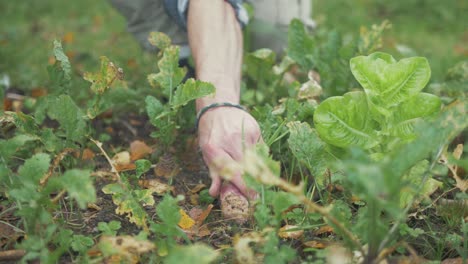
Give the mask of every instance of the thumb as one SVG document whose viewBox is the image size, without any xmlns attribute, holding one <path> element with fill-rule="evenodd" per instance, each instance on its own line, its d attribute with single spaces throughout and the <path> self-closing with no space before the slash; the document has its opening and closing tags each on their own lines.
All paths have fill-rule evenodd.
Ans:
<svg viewBox="0 0 468 264">
<path fill-rule="evenodd" d="M 213 197 L 215 198 L 218 197 L 220 191 L 221 185 L 221 179 L 217 173 L 212 169 L 210 169 L 210 177 L 212 180 L 212 182 L 209 190 L 209 194 Z"/>
</svg>

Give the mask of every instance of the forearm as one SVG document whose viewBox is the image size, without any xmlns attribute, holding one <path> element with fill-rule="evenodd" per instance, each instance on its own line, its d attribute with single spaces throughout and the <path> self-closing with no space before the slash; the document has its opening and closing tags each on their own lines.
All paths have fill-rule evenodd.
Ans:
<svg viewBox="0 0 468 264">
<path fill-rule="evenodd" d="M 217 102 L 224 102 L 239 103 L 242 55 L 242 34 L 240 26 L 236 18 L 235 12 L 231 5 L 222 0 L 191 0 L 188 13 L 188 30 L 189 42 L 195 63 L 196 73 L 197 79 L 213 83 L 216 88 L 216 93 L 214 97 L 205 97 L 197 100 L 197 111 L 207 105 Z"/>
</svg>

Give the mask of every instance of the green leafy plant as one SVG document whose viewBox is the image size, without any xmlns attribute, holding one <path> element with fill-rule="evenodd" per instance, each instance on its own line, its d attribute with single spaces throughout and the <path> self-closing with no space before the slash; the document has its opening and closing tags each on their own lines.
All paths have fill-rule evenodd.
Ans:
<svg viewBox="0 0 468 264">
<path fill-rule="evenodd" d="M 152 96 L 147 96 L 145 101 L 146 103 L 146 109 L 151 123 L 158 129 L 151 135 L 159 139 L 163 145 L 167 147 L 171 145 L 176 139 L 175 132 L 183 126 L 183 115 L 180 115 L 182 108 L 194 100 L 200 97 L 207 96 L 215 92 L 215 88 L 211 84 L 193 79 L 188 79 L 182 85 L 181 83 L 186 73 L 186 69 L 178 67 L 179 54 L 179 50 L 178 46 L 172 45 L 169 38 L 162 33 L 157 33 L 153 32 L 149 37 L 149 41 L 158 48 L 160 49 L 159 54 L 161 58 L 158 63 L 159 72 L 148 76 L 148 81 L 152 86 L 161 88 L 160 92 L 166 99 L 168 103 L 164 103 Z"/>
<path fill-rule="evenodd" d="M 405 59 L 396 62 L 392 56 L 384 53 L 374 53 L 368 56 L 360 56 L 350 60 L 352 72 L 364 88 L 364 92 L 350 92 L 342 96 L 328 98 L 319 105 L 314 115 L 314 123 L 318 133 L 323 140 L 332 145 L 343 148 L 354 146 L 358 146 L 365 149 L 376 155 L 387 152 L 396 144 L 414 139 L 413 127 L 418 120 L 428 117 L 437 113 L 441 106 L 441 100 L 436 96 L 420 92 L 430 79 L 430 68 L 426 59 L 417 57 Z"/>
</svg>

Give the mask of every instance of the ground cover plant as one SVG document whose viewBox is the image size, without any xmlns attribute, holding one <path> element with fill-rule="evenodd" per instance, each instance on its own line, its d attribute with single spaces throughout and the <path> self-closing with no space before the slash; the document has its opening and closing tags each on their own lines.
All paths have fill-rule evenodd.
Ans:
<svg viewBox="0 0 468 264">
<path fill-rule="evenodd" d="M 40 86 L 25 87 L 24 81 L 2 81 L 2 112 L 0 116 L 0 261 L 55 263 L 347 263 L 417 263 L 445 261 L 467 262 L 468 236 L 466 193 L 468 188 L 466 147 L 468 63 L 461 59 L 445 70 L 445 76 L 431 77 L 432 62 L 424 57 L 398 53 L 385 47 L 385 36 L 392 26 L 387 20 L 365 28 L 350 37 L 323 28 L 310 33 L 299 20 L 292 20 L 287 34 L 288 46 L 283 55 L 264 49 L 245 53 L 242 101 L 259 122 L 266 143 L 245 151 L 244 161 L 224 165 L 226 178 L 236 171 L 242 170 L 247 184 L 259 192 L 259 198 L 252 206 L 252 217 L 244 225 L 222 218 L 218 201 L 208 196 L 209 177 L 197 150 L 194 125 L 194 99 L 213 93 L 214 88 L 211 84 L 184 78 L 187 70 L 178 66 L 178 48 L 162 33 L 152 33 L 148 38 L 160 51 L 134 61 L 117 52 L 98 54 L 93 58 L 77 58 L 71 49 L 70 36 L 47 42 L 50 58 L 37 65 L 47 72 L 48 80 L 37 78 Z M 2 39 L 10 39 L 11 31 L 2 32 Z M 32 68 L 25 75 L 41 75 Z M 390 10 L 399 10 L 399 5 L 391 5 Z"/>
</svg>

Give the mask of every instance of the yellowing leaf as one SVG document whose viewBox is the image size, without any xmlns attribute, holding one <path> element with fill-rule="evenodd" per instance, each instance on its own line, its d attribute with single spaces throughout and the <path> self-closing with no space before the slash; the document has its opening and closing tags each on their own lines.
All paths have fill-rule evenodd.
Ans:
<svg viewBox="0 0 468 264">
<path fill-rule="evenodd" d="M 163 50 L 171 45 L 171 41 L 169 37 L 165 34 L 161 32 L 151 32 L 148 38 L 148 40 L 150 43 L 152 45 L 156 47 L 161 50 Z"/>
<path fill-rule="evenodd" d="M 83 78 L 87 81 L 91 82 L 91 89 L 94 93 L 99 94 L 103 94 L 107 90 L 113 85 L 115 81 L 119 80 L 123 80 L 123 70 L 114 65 L 107 57 L 101 55 L 101 66 L 100 71 L 96 73 L 92 73 L 86 72 Z"/>
<path fill-rule="evenodd" d="M 147 240 L 139 240 L 134 237 L 130 236 L 102 236 L 98 245 L 100 250 L 103 255 L 107 257 L 107 261 L 104 263 L 139 263 L 141 254 L 149 252 L 155 250 L 155 245 Z M 93 255 L 98 255 L 94 252 L 97 250 L 93 250 Z"/>
<path fill-rule="evenodd" d="M 169 191 L 173 192 L 174 191 L 174 187 L 161 182 L 155 179 L 149 179 L 147 180 L 139 180 L 138 182 L 140 186 L 149 190 L 154 194 L 160 195 L 162 196 L 163 195 Z"/>
<path fill-rule="evenodd" d="M 179 210 L 181 217 L 179 221 L 178 226 L 185 230 L 189 230 L 191 228 L 195 225 L 195 220 L 194 220 L 183 210 L 181 209 Z"/>
<path fill-rule="evenodd" d="M 116 153 L 112 159 L 113 164 L 116 165 L 126 165 L 130 164 L 130 153 L 127 151 L 123 151 L 123 152 Z"/>
</svg>

